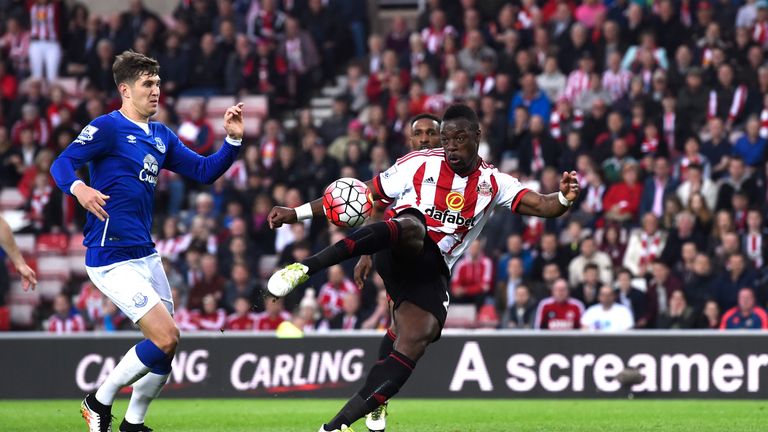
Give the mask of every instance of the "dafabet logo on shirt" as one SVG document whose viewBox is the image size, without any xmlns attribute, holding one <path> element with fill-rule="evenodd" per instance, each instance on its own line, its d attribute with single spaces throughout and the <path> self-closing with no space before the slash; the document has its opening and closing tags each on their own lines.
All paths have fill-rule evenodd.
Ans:
<svg viewBox="0 0 768 432">
<path fill-rule="evenodd" d="M 457 211 L 457 212 L 462 210 L 465 202 L 465 198 L 461 193 L 455 191 L 449 192 L 446 197 L 446 206 L 452 211 Z"/>
</svg>

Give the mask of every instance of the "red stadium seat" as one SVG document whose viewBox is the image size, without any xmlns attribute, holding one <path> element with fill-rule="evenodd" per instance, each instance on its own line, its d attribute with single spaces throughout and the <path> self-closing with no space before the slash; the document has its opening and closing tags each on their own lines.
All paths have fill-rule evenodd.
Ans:
<svg viewBox="0 0 768 432">
<path fill-rule="evenodd" d="M 183 119 L 188 115 L 190 111 L 192 106 L 197 103 L 205 101 L 203 97 L 192 97 L 189 96 L 185 97 L 181 97 L 179 98 L 175 107 L 177 113 L 179 117 Z"/>
<path fill-rule="evenodd" d="M 42 234 L 38 237 L 37 246 L 37 252 L 41 254 L 59 254 L 64 255 L 67 251 L 69 243 L 69 239 L 67 234 Z"/>
<path fill-rule="evenodd" d="M 222 118 L 226 110 L 231 106 L 235 104 L 235 96 L 214 96 L 209 99 L 206 106 L 206 110 L 209 117 L 216 117 L 220 119 Z"/>
<path fill-rule="evenodd" d="M 33 254 L 36 250 L 36 239 L 34 234 L 15 234 L 14 237 L 18 246 L 20 251 L 24 254 Z"/>
</svg>

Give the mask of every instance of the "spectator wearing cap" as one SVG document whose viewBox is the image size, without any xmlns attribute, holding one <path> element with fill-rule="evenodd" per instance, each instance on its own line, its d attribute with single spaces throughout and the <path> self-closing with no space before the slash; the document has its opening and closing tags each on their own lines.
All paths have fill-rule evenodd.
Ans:
<svg viewBox="0 0 768 432">
<path fill-rule="evenodd" d="M 746 287 L 739 290 L 738 297 L 738 304 L 725 312 L 722 317 L 720 327 L 721 330 L 732 329 L 768 329 L 768 315 L 763 308 L 755 304 L 755 296 L 753 291 L 750 287 Z"/>
<path fill-rule="evenodd" d="M 521 77 L 520 82 L 521 90 L 516 93 L 512 99 L 509 114 L 509 124 L 515 124 L 515 109 L 518 107 L 525 107 L 531 115 L 538 115 L 545 119 L 549 119 L 551 108 L 551 104 L 545 94 L 539 90 L 536 84 L 535 76 L 531 73 L 527 73 Z"/>
</svg>

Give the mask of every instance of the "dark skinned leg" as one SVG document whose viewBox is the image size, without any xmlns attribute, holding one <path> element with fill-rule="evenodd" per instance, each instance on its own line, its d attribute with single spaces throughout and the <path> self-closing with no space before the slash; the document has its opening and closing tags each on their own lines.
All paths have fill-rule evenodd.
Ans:
<svg viewBox="0 0 768 432">
<path fill-rule="evenodd" d="M 427 346 L 436 338 L 440 331 L 439 323 L 433 315 L 410 302 L 404 301 L 394 310 L 395 321 L 399 330 L 394 346 L 394 350 L 383 360 L 378 361 L 369 373 L 364 386 L 356 395 L 352 397 L 335 417 L 327 423 L 325 429 L 330 430 L 340 429 L 342 425 L 350 425 L 388 400 L 396 394 L 408 379 L 417 361 L 425 352 Z"/>
</svg>

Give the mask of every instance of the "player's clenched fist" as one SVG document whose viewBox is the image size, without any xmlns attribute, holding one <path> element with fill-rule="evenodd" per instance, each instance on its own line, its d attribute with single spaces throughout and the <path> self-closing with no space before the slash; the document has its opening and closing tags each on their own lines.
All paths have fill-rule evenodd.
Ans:
<svg viewBox="0 0 768 432">
<path fill-rule="evenodd" d="M 239 102 L 238 104 L 227 109 L 224 115 L 224 128 L 229 138 L 238 140 L 243 138 L 244 133 L 243 110 L 244 104 Z"/>
<path fill-rule="evenodd" d="M 290 208 L 279 206 L 275 206 L 270 212 L 268 216 L 268 221 L 271 229 L 278 228 L 284 224 L 291 224 L 297 222 L 297 218 L 296 211 Z"/>
<path fill-rule="evenodd" d="M 106 204 L 106 200 L 110 198 L 108 195 L 104 195 L 99 191 L 88 186 L 83 183 L 80 183 L 74 188 L 73 193 L 83 207 L 97 217 L 101 221 L 103 221 L 110 216 L 103 208 Z"/>
</svg>

